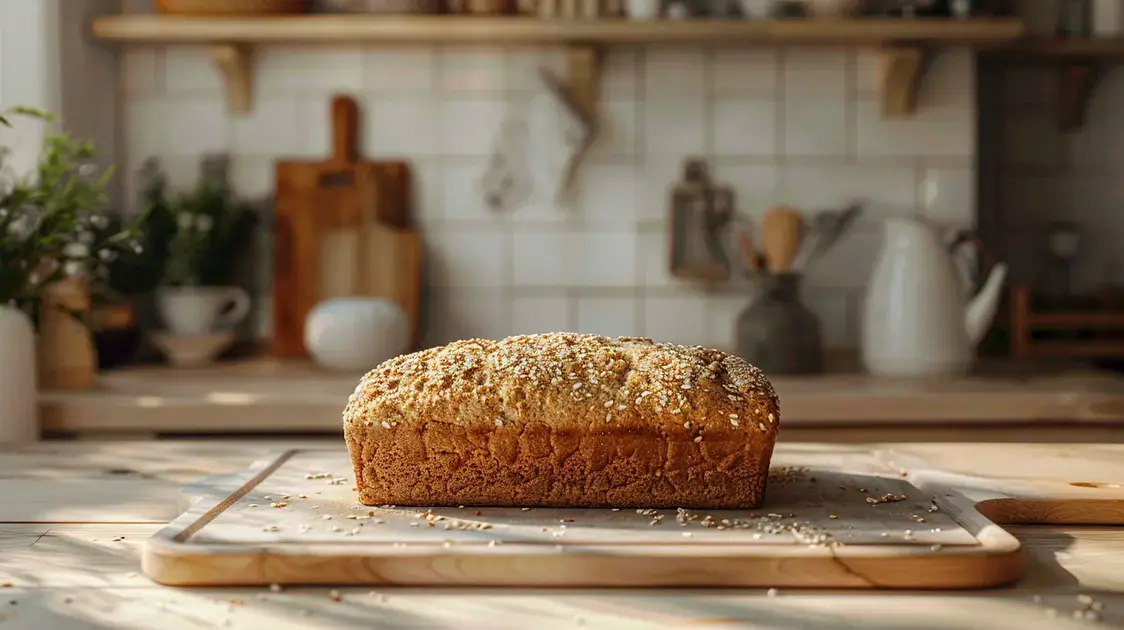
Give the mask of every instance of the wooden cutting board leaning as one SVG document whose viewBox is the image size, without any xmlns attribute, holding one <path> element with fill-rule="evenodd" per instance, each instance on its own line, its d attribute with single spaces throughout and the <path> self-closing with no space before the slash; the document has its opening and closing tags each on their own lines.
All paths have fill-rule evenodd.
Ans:
<svg viewBox="0 0 1124 630">
<path fill-rule="evenodd" d="M 368 161 L 358 158 L 359 117 L 357 104 L 351 97 L 339 96 L 331 102 L 333 153 L 326 161 L 279 160 L 276 165 L 273 331 L 272 354 L 281 357 L 304 357 L 303 326 L 308 313 L 321 300 L 332 297 L 353 296 L 383 297 L 397 301 L 406 311 L 412 327 L 411 349 L 416 348 L 420 330 L 421 252 L 419 233 L 411 228 L 412 178 L 408 164 L 401 161 Z"/>
<path fill-rule="evenodd" d="M 289 584 L 580 587 L 743 587 L 883 589 L 974 589 L 1016 582 L 1021 572 L 1019 542 L 999 526 L 1006 523 L 1123 524 L 1124 488 L 1107 482 L 978 478 L 938 470 L 910 453 L 817 445 L 779 444 L 775 450 L 765 506 L 755 511 L 608 510 L 445 507 L 435 508 L 367 507 L 356 503 L 351 465 L 345 449 L 287 451 L 257 463 L 240 475 L 209 480 L 187 489 L 188 510 L 147 542 L 141 565 L 151 579 L 167 585 L 204 586 Z"/>
</svg>

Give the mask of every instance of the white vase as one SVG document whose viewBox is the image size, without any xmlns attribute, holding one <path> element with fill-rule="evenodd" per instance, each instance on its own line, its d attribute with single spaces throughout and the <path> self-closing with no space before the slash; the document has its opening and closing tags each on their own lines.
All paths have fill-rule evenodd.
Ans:
<svg viewBox="0 0 1124 630">
<path fill-rule="evenodd" d="M 378 298 L 349 297 L 326 300 L 316 305 L 310 312 L 305 322 L 304 335 L 305 347 L 314 361 L 324 368 L 358 371 L 370 370 L 380 363 L 401 354 L 408 346 L 410 331 L 406 313 L 396 302 Z"/>
<path fill-rule="evenodd" d="M 0 444 L 15 444 L 35 441 L 39 438 L 36 351 L 35 331 L 30 320 L 22 311 L 8 306 L 0 305 L 0 393 Z"/>
<path fill-rule="evenodd" d="M 251 299 L 247 291 L 240 287 L 163 287 L 157 290 L 157 306 L 161 319 L 169 332 L 175 335 L 203 335 L 218 331 L 231 330 L 247 316 L 251 308 Z"/>
</svg>

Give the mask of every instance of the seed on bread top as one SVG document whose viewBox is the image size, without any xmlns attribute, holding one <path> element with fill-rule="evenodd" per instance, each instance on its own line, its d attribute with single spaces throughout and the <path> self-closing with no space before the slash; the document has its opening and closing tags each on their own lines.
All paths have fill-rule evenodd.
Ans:
<svg viewBox="0 0 1124 630">
<path fill-rule="evenodd" d="M 760 370 L 735 356 L 714 349 L 657 342 L 642 337 L 610 337 L 576 333 L 547 333 L 512 336 L 500 340 L 467 339 L 389 359 L 365 375 L 349 399 L 344 415 L 346 422 L 382 423 L 404 420 L 419 406 L 446 405 L 484 407 L 466 416 L 483 417 L 497 428 L 516 422 L 523 412 L 535 407 L 548 407 L 563 416 L 583 418 L 603 424 L 612 423 L 618 417 L 634 421 L 659 415 L 682 431 L 685 425 L 694 433 L 713 427 L 775 431 L 779 405 L 772 385 Z M 730 423 L 739 417 L 761 420 L 771 415 L 768 427 L 758 422 Z M 456 422 L 455 418 L 429 418 L 436 421 Z"/>
</svg>

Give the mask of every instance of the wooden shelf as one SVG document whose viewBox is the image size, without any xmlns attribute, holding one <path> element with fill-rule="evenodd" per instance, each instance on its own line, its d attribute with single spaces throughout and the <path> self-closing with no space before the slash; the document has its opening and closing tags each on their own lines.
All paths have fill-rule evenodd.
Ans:
<svg viewBox="0 0 1124 630">
<path fill-rule="evenodd" d="M 1065 132 L 1080 129 L 1084 124 L 1088 104 L 1106 68 L 1124 59 L 1124 38 L 1063 39 L 1046 37 L 1020 39 L 1013 44 L 988 50 L 988 54 L 1040 63 L 1044 62 L 1056 65 L 1057 94 L 1056 113 L 1057 126 Z"/>
<path fill-rule="evenodd" d="M 190 44 L 211 46 L 216 64 L 226 79 L 229 109 L 239 114 L 251 110 L 252 53 L 256 46 L 273 44 L 304 45 L 363 44 L 394 45 L 474 44 L 501 45 L 549 45 L 570 47 L 569 85 L 583 107 L 593 116 L 600 72 L 596 53 L 605 46 L 662 44 L 731 45 L 823 45 L 879 48 L 884 54 L 884 112 L 890 116 L 908 115 L 915 110 L 915 97 L 927 55 L 935 48 L 950 46 L 988 47 L 1013 42 L 1024 35 L 1024 25 L 1017 20 L 997 19 L 961 20 L 895 20 L 891 19 L 742 21 L 738 20 L 542 20 L 531 17 L 512 17 L 320 15 L 254 18 L 195 18 L 159 15 L 123 15 L 98 18 L 91 25 L 95 38 L 131 44 Z"/>
</svg>

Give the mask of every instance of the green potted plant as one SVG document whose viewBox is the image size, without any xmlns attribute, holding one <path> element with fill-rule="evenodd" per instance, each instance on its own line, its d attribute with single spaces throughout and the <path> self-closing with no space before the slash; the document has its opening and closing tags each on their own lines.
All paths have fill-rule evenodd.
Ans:
<svg viewBox="0 0 1124 630">
<path fill-rule="evenodd" d="M 0 125 L 10 125 L 9 118 L 18 117 L 40 121 L 45 131 L 38 162 L 32 173 L 23 176 L 0 170 L 0 349 L 0 434 L 0 442 L 31 439 L 37 429 L 37 387 L 51 387 L 54 375 L 82 374 L 82 353 L 93 353 L 87 330 L 90 294 L 88 287 L 106 262 L 123 251 L 137 250 L 136 229 L 126 226 L 111 232 L 103 229 L 108 223 L 104 188 L 112 176 L 112 168 L 102 172 L 93 164 L 94 146 L 52 128 L 52 115 L 28 108 L 13 108 L 0 113 Z M 0 146 L 0 165 L 5 166 L 10 149 Z"/>
<path fill-rule="evenodd" d="M 251 303 L 249 293 L 237 284 L 238 276 L 250 252 L 258 216 L 252 204 L 238 197 L 225 179 L 226 159 L 213 157 L 205 160 L 195 186 L 187 191 L 163 194 L 153 201 L 175 223 L 168 240 L 163 277 L 156 291 L 156 309 L 166 329 L 164 338 L 157 342 L 167 354 L 173 338 L 180 338 L 181 343 L 202 343 L 206 338 L 223 345 L 233 340 L 232 329 L 249 314 Z"/>
</svg>

